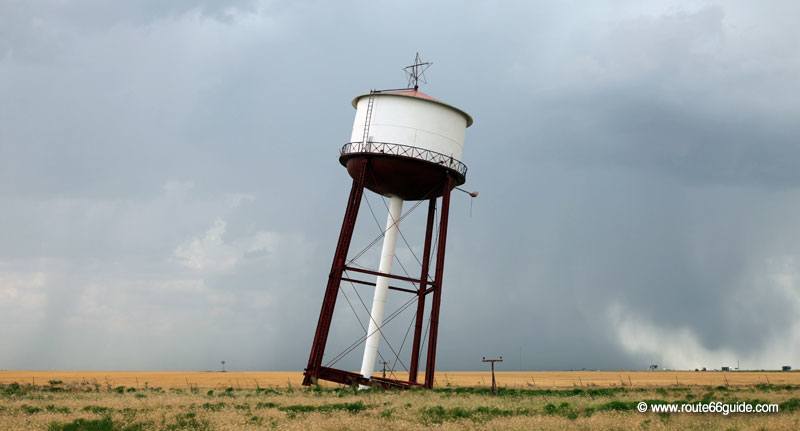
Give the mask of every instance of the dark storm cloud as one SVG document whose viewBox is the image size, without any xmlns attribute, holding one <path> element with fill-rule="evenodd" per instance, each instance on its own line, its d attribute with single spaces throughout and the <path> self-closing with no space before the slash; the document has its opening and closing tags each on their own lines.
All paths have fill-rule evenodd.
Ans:
<svg viewBox="0 0 800 431">
<path fill-rule="evenodd" d="M 790 2 L 763 7 L 744 2 L 643 5 L 636 3 L 482 3 L 418 5 L 350 2 L 139 2 L 120 4 L 89 2 L 8 2 L 0 6 L 0 230 L 0 317 L 7 331 L 0 344 L 0 368 L 213 368 L 223 356 L 236 368 L 298 369 L 304 365 L 349 183 L 335 156 L 352 123 L 351 97 L 365 90 L 402 85 L 401 65 L 418 50 L 434 62 L 427 91 L 469 111 L 477 120 L 467 134 L 468 186 L 482 191 L 472 210 L 463 195 L 455 199 L 449 239 L 440 356 L 441 368 L 474 368 L 481 354 L 505 354 L 511 368 L 641 368 L 653 360 L 674 367 L 717 366 L 740 359 L 742 366 L 773 367 L 798 360 L 800 236 L 795 224 L 800 212 L 798 61 L 797 6 Z M 342 301 L 333 345 L 346 345 L 360 329 Z M 354 247 L 368 243 L 377 227 L 365 207 Z M 410 221 L 403 230 L 411 240 L 422 235 Z M 383 205 L 372 197 L 378 220 L 384 218 Z M 415 266 L 411 252 L 400 250 L 410 269 Z M 390 329 L 402 335 L 408 318 Z"/>
</svg>

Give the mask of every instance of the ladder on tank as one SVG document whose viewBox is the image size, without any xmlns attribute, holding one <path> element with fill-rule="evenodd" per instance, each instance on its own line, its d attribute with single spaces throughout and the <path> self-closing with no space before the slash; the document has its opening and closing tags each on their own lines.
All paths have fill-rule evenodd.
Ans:
<svg viewBox="0 0 800 431">
<path fill-rule="evenodd" d="M 362 140 L 363 151 L 370 152 L 371 146 L 368 142 L 369 137 L 370 139 L 369 133 L 374 107 L 375 97 L 376 91 L 372 89 L 370 92 L 366 114 L 364 126 L 364 130 Z"/>
</svg>

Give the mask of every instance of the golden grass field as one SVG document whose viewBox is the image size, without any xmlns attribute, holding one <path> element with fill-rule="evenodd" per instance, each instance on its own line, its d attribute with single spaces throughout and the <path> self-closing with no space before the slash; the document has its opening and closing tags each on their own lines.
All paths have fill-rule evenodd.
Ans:
<svg viewBox="0 0 800 431">
<path fill-rule="evenodd" d="M 800 385 L 800 372 L 762 372 L 740 371 L 729 372 L 659 371 L 503 371 L 497 373 L 497 385 L 513 388 L 537 387 L 542 388 L 566 388 L 586 386 L 605 387 L 631 386 L 636 387 L 659 387 L 675 385 L 699 386 L 774 384 L 785 384 Z M 103 385 L 137 387 L 188 388 L 192 387 L 207 388 L 227 388 L 285 387 L 289 384 L 299 386 L 302 380 L 302 373 L 298 371 L 285 372 L 267 371 L 222 372 L 172 371 L 0 371 L 0 384 L 18 383 L 45 384 L 50 380 L 60 380 L 66 383 L 95 382 Z M 436 375 L 437 386 L 488 386 L 492 380 L 489 371 L 439 371 Z M 404 379 L 408 376 L 398 375 Z"/>
<path fill-rule="evenodd" d="M 127 372 L 1 371 L 0 376 L 0 430 L 94 431 L 211 430 L 390 430 L 467 429 L 528 430 L 533 429 L 578 430 L 795 430 L 800 429 L 800 372 L 590 372 L 499 372 L 500 393 L 493 395 L 487 389 L 491 377 L 485 372 L 438 372 L 435 390 L 384 391 L 380 390 L 361 391 L 333 385 L 314 388 L 300 387 L 300 372 Z M 766 414 L 673 414 L 639 413 L 635 407 L 641 401 L 656 403 L 737 402 L 778 404 L 781 412 Z"/>
</svg>

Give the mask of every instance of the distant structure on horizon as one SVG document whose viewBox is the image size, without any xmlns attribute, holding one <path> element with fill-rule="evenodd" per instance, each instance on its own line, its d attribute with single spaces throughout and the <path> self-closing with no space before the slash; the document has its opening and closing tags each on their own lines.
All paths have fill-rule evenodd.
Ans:
<svg viewBox="0 0 800 431">
<path fill-rule="evenodd" d="M 350 141 L 340 149 L 339 160 L 353 180 L 323 300 L 322 306 L 303 381 L 304 386 L 323 380 L 349 385 L 392 387 L 433 386 L 451 191 L 466 182 L 467 167 L 462 161 L 465 131 L 474 122 L 470 115 L 458 108 L 419 91 L 419 82 L 425 82 L 424 72 L 432 63 L 423 62 L 418 53 L 413 64 L 405 68 L 409 80 L 407 88 L 387 90 L 374 90 L 356 97 L 351 103 L 356 110 Z M 375 287 L 367 328 L 359 321 L 366 334 L 342 352 L 323 361 L 334 311 L 342 282 Z M 388 198 L 388 213 L 384 231 L 371 245 L 377 244 L 382 239 L 382 249 L 377 269 L 369 269 L 355 262 L 369 247 L 348 260 L 349 249 L 364 189 Z M 416 302 L 416 311 L 407 380 L 374 376 L 375 362 L 380 354 L 378 348 L 384 336 L 382 329 L 387 323 Z M 419 275 L 394 275 L 392 271 L 398 234 L 406 241 L 400 230 L 400 222 L 423 201 L 428 201 L 427 219 Z M 337 362 L 361 344 L 365 345 L 360 373 L 334 368 Z M 388 290 L 413 295 L 412 299 L 384 319 Z M 424 383 L 417 383 L 423 338 L 428 338 Z M 422 334 L 428 294 L 432 295 L 427 334 Z M 438 212 L 438 238 L 434 237 L 438 199 L 442 202 Z M 408 212 L 402 213 L 405 201 L 416 202 Z M 395 361 L 404 364 L 395 350 L 388 344 L 395 356 Z M 436 250 L 435 263 L 431 266 L 432 250 Z M 390 280 L 395 284 L 404 283 L 407 287 L 390 286 Z M 365 276 L 375 276 L 375 282 L 367 280 Z"/>
</svg>

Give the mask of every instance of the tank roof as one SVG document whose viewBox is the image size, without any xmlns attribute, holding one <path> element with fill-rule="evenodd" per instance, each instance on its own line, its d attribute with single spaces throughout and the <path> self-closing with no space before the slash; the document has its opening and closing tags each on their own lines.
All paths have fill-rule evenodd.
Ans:
<svg viewBox="0 0 800 431">
<path fill-rule="evenodd" d="M 454 106 L 439 100 L 417 89 L 411 88 L 404 89 L 376 90 L 371 93 L 362 94 L 354 98 L 351 105 L 356 109 L 358 101 L 362 98 L 370 96 L 371 94 L 380 95 L 396 96 L 417 98 L 435 103 L 447 107 L 456 111 L 463 115 L 465 118 L 467 123 L 466 127 L 470 127 L 473 123 L 473 118 L 466 112 Z"/>
</svg>

